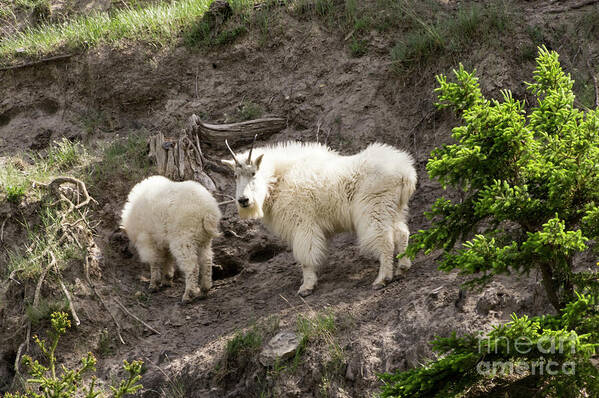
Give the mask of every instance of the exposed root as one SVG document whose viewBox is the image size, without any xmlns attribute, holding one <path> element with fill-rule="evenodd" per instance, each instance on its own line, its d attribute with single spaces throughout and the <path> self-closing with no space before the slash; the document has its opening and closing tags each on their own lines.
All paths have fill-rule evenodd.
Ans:
<svg viewBox="0 0 599 398">
<path fill-rule="evenodd" d="M 20 64 L 10 66 L 0 67 L 0 71 L 5 71 L 19 69 L 37 65 L 40 64 L 49 62 L 54 61 L 67 59 L 72 57 L 77 54 L 64 54 L 66 55 L 61 55 L 44 58 L 39 60 Z"/>
<path fill-rule="evenodd" d="M 3 236 L 4 238 L 4 229 L 5 225 L 11 216 L 10 213 L 5 219 L 2 224 L 0 228 L 0 242 L 2 242 L 4 241 Z"/>
<path fill-rule="evenodd" d="M 59 281 L 64 294 L 68 301 L 70 310 L 74 321 L 76 326 L 79 326 L 80 324 L 81 323 L 77 314 L 70 295 L 66 287 L 61 279 Z"/>
<path fill-rule="evenodd" d="M 78 326 L 81 322 L 78 316 L 70 294 L 59 274 L 59 270 L 55 252 L 65 241 L 73 241 L 81 248 L 88 247 L 93 243 L 89 237 L 83 246 L 78 236 L 84 227 L 78 225 L 83 222 L 89 229 L 89 224 L 86 219 L 85 212 L 80 210 L 94 200 L 89 194 L 85 185 L 81 180 L 71 177 L 62 176 L 55 178 L 47 184 L 34 182 L 34 184 L 46 188 L 59 199 L 56 203 L 66 203 L 66 209 L 59 212 L 60 217 L 58 221 L 47 233 L 49 237 L 49 242 L 37 256 L 29 261 L 33 262 L 48 257 L 48 262 L 41 271 L 36 284 L 32 305 L 34 309 L 39 307 L 42 287 L 47 278 L 48 273 L 53 267 L 58 277 L 58 282 L 68 302 L 74 323 Z M 25 339 L 18 348 L 14 366 L 15 374 L 20 375 L 20 362 L 23 356 L 29 349 L 32 325 L 29 318 L 26 324 L 26 334 Z M 72 194 L 73 200 L 69 199 L 60 188 L 67 183 L 75 185 L 77 190 Z M 80 216 L 75 222 L 70 223 L 66 222 L 68 215 L 77 210 Z M 9 276 L 9 280 L 21 284 L 15 277 L 19 270 L 13 270 Z M 35 252 L 37 242 L 26 249 L 30 254 Z M 2 239 L 6 219 L 0 228 L 0 239 Z M 86 268 L 86 275 L 89 283 L 89 275 Z"/>
<path fill-rule="evenodd" d="M 55 256 L 52 251 L 48 250 L 47 251 L 51 259 L 51 260 L 48 264 L 42 271 L 38 280 L 35 291 L 33 303 L 33 308 L 37 308 L 39 304 L 39 299 L 42 285 L 44 281 L 45 277 L 48 272 L 50 268 L 56 265 L 56 260 Z"/>
</svg>

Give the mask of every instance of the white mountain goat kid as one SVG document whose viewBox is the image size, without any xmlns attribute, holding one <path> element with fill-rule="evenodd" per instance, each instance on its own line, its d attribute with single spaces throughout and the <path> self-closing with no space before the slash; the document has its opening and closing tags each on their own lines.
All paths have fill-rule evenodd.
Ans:
<svg viewBox="0 0 599 398">
<path fill-rule="evenodd" d="M 212 254 L 211 243 L 213 238 L 219 235 L 219 225 L 221 214 L 215 199 L 201 184 L 191 181 L 175 182 L 161 176 L 152 176 L 135 185 L 129 194 L 128 200 L 123 209 L 121 225 L 131 242 L 136 248 L 142 262 L 149 264 L 151 273 L 150 288 L 157 291 L 159 285 L 170 286 L 174 275 L 174 260 L 185 277 L 185 292 L 182 300 L 187 303 L 196 297 L 205 297 L 212 285 Z M 201 276 L 200 286 L 198 289 L 198 272 Z"/>
<path fill-rule="evenodd" d="M 378 256 L 380 263 L 379 273 L 373 284 L 375 290 L 382 287 L 402 271 L 410 268 L 411 264 L 408 258 L 399 259 L 398 269 L 394 270 L 394 253 L 404 253 L 410 236 L 406 221 L 409 200 L 415 190 L 417 175 L 410 155 L 387 145 L 375 143 L 354 156 L 342 156 L 322 144 L 286 142 L 260 148 L 252 149 L 237 156 L 226 143 L 233 156 L 233 160 L 221 160 L 235 172 L 237 209 L 241 217 L 262 219 L 267 228 L 288 242 L 292 246 L 295 259 L 302 265 L 303 281 L 298 293 L 303 296 L 311 294 L 317 283 L 316 269 L 325 259 L 328 238 L 337 233 L 348 231 L 356 232 L 362 251 Z M 255 156 L 252 160 L 252 150 Z"/>
</svg>

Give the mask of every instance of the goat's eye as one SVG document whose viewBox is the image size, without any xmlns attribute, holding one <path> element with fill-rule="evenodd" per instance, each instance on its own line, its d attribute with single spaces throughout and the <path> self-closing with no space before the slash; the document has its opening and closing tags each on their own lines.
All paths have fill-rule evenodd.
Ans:
<svg viewBox="0 0 599 398">
<path fill-rule="evenodd" d="M 254 177 L 256 173 L 254 172 L 252 172 L 252 177 Z"/>
</svg>

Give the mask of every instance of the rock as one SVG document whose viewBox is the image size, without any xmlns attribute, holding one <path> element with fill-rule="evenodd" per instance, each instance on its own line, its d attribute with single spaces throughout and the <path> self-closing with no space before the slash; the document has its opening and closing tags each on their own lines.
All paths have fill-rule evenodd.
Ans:
<svg viewBox="0 0 599 398">
<path fill-rule="evenodd" d="M 263 349 L 260 355 L 259 360 L 263 366 L 272 366 L 277 360 L 282 361 L 286 360 L 294 355 L 299 345 L 299 338 L 297 334 L 293 332 L 284 332 L 279 333 L 273 337 Z"/>
<path fill-rule="evenodd" d="M 361 365 L 360 362 L 360 358 L 356 356 L 354 356 L 348 363 L 347 365 L 345 374 L 345 378 L 350 381 L 355 381 L 360 372 Z"/>
</svg>

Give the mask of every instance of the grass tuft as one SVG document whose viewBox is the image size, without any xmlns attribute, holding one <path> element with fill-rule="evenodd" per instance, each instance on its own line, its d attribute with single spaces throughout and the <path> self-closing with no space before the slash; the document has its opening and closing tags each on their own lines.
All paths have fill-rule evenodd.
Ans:
<svg viewBox="0 0 599 398">
<path fill-rule="evenodd" d="M 415 5 L 407 2 L 399 7 L 416 28 L 409 31 L 410 32 L 391 49 L 391 57 L 396 70 L 400 71 L 424 64 L 431 59 L 446 54 L 453 54 L 462 52 L 474 43 L 478 43 L 490 46 L 499 41 L 499 36 L 510 29 L 510 16 L 506 2 L 499 0 L 485 5 L 474 4 L 460 7 L 455 15 L 442 15 L 432 22 L 428 22 L 415 11 Z"/>
<path fill-rule="evenodd" d="M 84 147 L 79 143 L 70 141 L 63 137 L 60 141 L 56 141 L 49 149 L 45 161 L 46 167 L 60 171 L 72 168 L 81 163 L 86 153 Z"/>
<path fill-rule="evenodd" d="M 111 181 L 115 179 L 125 179 L 131 181 L 137 181 L 149 175 L 151 166 L 150 160 L 147 156 L 147 140 L 144 136 L 136 134 L 131 134 L 124 138 L 113 141 L 102 148 L 99 161 L 91 165 L 89 172 L 90 189 L 97 187 L 104 187 Z"/>
<path fill-rule="evenodd" d="M 333 376 L 339 374 L 343 366 L 345 359 L 345 352 L 338 342 L 336 336 L 338 329 L 335 315 L 330 311 L 326 311 L 317 313 L 311 316 L 299 315 L 297 321 L 297 330 L 300 337 L 300 342 L 294 360 L 294 367 L 297 367 L 302 356 L 306 351 L 309 344 L 325 344 L 327 348 L 327 354 L 323 361 L 323 366 L 325 375 Z"/>
<path fill-rule="evenodd" d="M 68 301 L 65 299 L 57 301 L 51 301 L 43 297 L 41 297 L 37 307 L 35 307 L 31 304 L 27 305 L 25 312 L 26 317 L 32 322 L 32 326 L 36 327 L 46 320 L 50 320 L 52 313 L 62 311 L 69 311 L 69 306 Z"/>
<path fill-rule="evenodd" d="M 368 44 L 366 40 L 361 39 L 353 38 L 349 46 L 351 54 L 354 57 L 360 57 L 366 54 L 367 52 L 367 48 Z"/>
<path fill-rule="evenodd" d="M 191 25 L 203 15 L 208 8 L 210 0 L 183 0 L 167 3 L 157 3 L 144 8 L 129 8 L 118 10 L 112 14 L 104 13 L 98 13 L 87 16 L 81 16 L 66 22 L 55 24 L 45 23 L 35 28 L 31 28 L 7 37 L 0 41 L 0 63 L 7 63 L 13 60 L 17 53 L 33 57 L 37 57 L 52 53 L 60 49 L 71 51 L 77 49 L 90 47 L 100 43 L 114 43 L 123 40 L 134 40 L 161 45 L 166 45 L 176 39 L 184 28 Z"/>
</svg>

